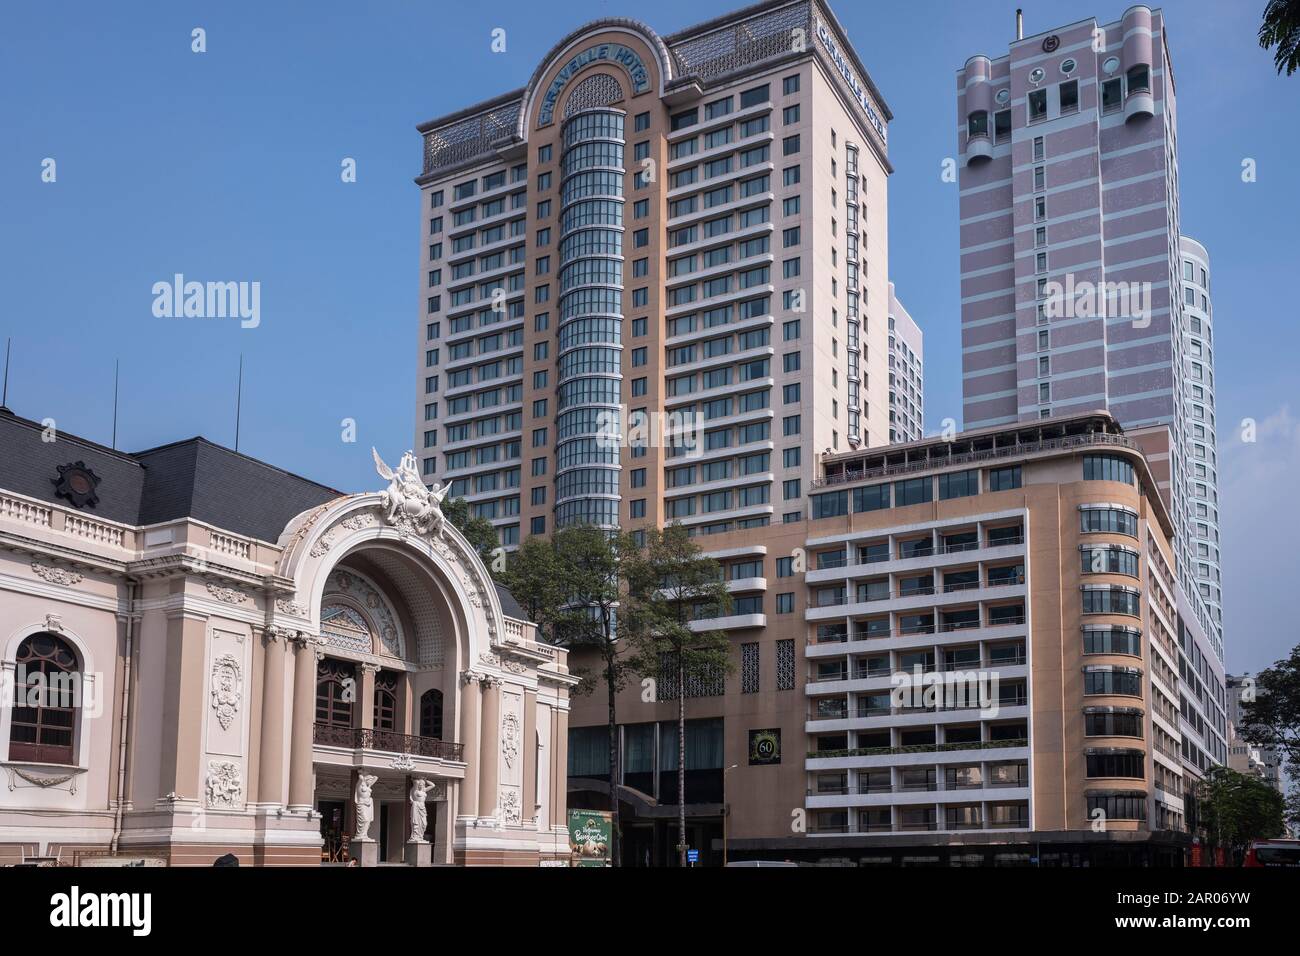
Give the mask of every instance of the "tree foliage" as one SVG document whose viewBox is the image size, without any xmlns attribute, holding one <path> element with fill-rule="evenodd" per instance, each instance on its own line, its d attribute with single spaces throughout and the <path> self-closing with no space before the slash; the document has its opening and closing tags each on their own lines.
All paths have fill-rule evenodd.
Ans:
<svg viewBox="0 0 1300 956">
<path fill-rule="evenodd" d="M 622 564 L 627 590 L 622 629 L 631 646 L 628 664 L 632 671 L 654 682 L 656 700 L 676 698 L 678 705 L 678 864 L 686 867 L 685 788 L 686 747 L 684 698 L 693 682 L 721 679 L 731 667 L 729 641 L 723 632 L 698 626 L 697 621 L 726 616 L 732 604 L 717 561 L 703 555 L 680 523 L 664 529 L 648 528 L 641 548 L 629 544 L 624 552 Z"/>
<path fill-rule="evenodd" d="M 1281 660 L 1258 674 L 1252 684 L 1243 689 L 1241 725 L 1237 729 L 1239 735 L 1256 746 L 1276 748 L 1292 772 L 1300 767 L 1300 646 L 1296 646 L 1287 659 Z"/>
<path fill-rule="evenodd" d="M 495 567 L 494 555 L 499 545 L 497 533 L 488 519 L 473 514 L 468 503 L 462 498 L 449 498 L 442 503 L 442 511 L 445 518 L 465 536 L 494 577 L 500 579 L 500 569 Z"/>
<path fill-rule="evenodd" d="M 582 672 L 578 693 L 591 693 L 602 684 L 606 690 L 607 708 L 609 789 L 612 817 L 611 857 L 618 865 L 620 836 L 618 796 L 619 765 L 616 698 L 625 685 L 629 668 L 619 652 L 617 619 L 621 588 L 620 541 L 605 530 L 587 524 L 559 529 L 549 540 L 534 536 L 525 540 L 504 576 L 507 586 L 543 632 L 544 640 L 569 648 L 592 648 L 600 655 L 600 672 Z"/>
<path fill-rule="evenodd" d="M 1285 70 L 1287 76 L 1292 75 L 1300 66 L 1300 0 L 1269 0 L 1264 13 L 1258 36 L 1259 44 L 1265 50 L 1276 48 L 1274 52 L 1274 63 L 1279 75 Z"/>
<path fill-rule="evenodd" d="M 1210 846 L 1224 848 L 1233 859 L 1240 859 L 1251 840 L 1278 838 L 1284 831 L 1284 800 L 1282 795 L 1258 777 L 1238 772 L 1224 766 L 1214 766 L 1198 786 L 1198 799 L 1200 811 L 1200 823 Z"/>
</svg>

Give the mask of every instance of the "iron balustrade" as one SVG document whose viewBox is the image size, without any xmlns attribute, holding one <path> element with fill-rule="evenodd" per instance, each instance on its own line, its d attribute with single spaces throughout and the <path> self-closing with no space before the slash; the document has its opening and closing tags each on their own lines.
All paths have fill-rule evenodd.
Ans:
<svg viewBox="0 0 1300 956">
<path fill-rule="evenodd" d="M 321 745 L 373 750 L 390 753 L 457 761 L 463 760 L 463 744 L 427 737 L 366 728 L 340 727 L 317 722 L 314 727 L 314 742 Z"/>
</svg>

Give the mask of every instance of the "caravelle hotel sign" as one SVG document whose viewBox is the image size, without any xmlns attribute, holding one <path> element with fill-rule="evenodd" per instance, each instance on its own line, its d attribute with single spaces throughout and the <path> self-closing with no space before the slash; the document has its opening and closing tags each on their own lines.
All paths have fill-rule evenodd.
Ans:
<svg viewBox="0 0 1300 956">
<path fill-rule="evenodd" d="M 553 122 L 555 109 L 560 93 L 571 79 L 589 65 L 599 62 L 613 62 L 619 64 L 627 74 L 631 83 L 632 94 L 637 95 L 649 89 L 650 81 L 648 71 L 639 54 L 628 46 L 616 43 L 600 43 L 587 48 L 574 56 L 560 69 L 544 94 L 538 117 L 538 126 L 543 127 Z"/>
<path fill-rule="evenodd" d="M 885 124 L 873 101 L 866 91 L 853 69 L 848 59 L 840 49 L 831 30 L 823 20 L 818 18 L 814 21 L 817 36 L 825 52 L 845 83 L 849 92 L 853 95 L 862 109 L 868 122 L 880 137 L 882 144 L 888 141 Z"/>
</svg>

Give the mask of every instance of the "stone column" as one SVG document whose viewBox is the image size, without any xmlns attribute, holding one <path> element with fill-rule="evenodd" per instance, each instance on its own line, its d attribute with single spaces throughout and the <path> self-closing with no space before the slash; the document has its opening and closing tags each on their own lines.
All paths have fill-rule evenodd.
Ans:
<svg viewBox="0 0 1300 956">
<path fill-rule="evenodd" d="M 174 794 L 179 801 L 194 801 L 195 806 L 201 805 L 203 780 L 206 770 L 199 765 L 203 751 L 202 730 L 203 707 L 195 704 L 203 701 L 205 689 L 204 670 L 206 651 L 207 617 L 194 612 L 182 611 L 167 619 L 166 673 L 163 686 L 162 745 L 160 764 L 159 794 Z"/>
<path fill-rule="evenodd" d="M 538 757 L 537 738 L 537 696 L 535 691 L 526 690 L 524 694 L 524 714 L 521 747 L 523 752 L 522 779 L 522 818 L 526 821 L 536 821 L 538 800 L 537 795 L 537 761 Z"/>
<path fill-rule="evenodd" d="M 478 815 L 481 819 L 495 816 L 498 812 L 499 788 L 500 714 L 500 681 L 488 677 L 484 682 L 481 726 L 482 730 L 478 756 L 480 766 L 479 775 Z"/>
<path fill-rule="evenodd" d="M 368 662 L 362 662 L 360 666 L 360 676 L 357 701 L 360 719 L 357 726 L 363 729 L 370 730 L 374 728 L 374 709 L 376 676 L 379 666 Z"/>
<path fill-rule="evenodd" d="M 301 634 L 296 645 L 294 656 L 293 709 L 289 788 L 289 811 L 294 812 L 307 812 L 313 808 L 313 758 L 315 701 L 317 677 L 317 652 L 315 639 Z"/>
<path fill-rule="evenodd" d="M 452 863 L 452 847 L 454 838 L 456 789 L 459 785 L 454 779 L 439 782 L 438 794 L 444 798 L 431 803 L 429 812 L 436 815 L 434 822 L 434 843 L 431 854 L 432 865 L 447 865 Z"/>
<path fill-rule="evenodd" d="M 567 827 L 567 764 L 569 712 L 558 707 L 553 709 L 553 767 L 551 785 L 551 827 Z"/>
<path fill-rule="evenodd" d="M 480 768 L 479 748 L 482 698 L 481 686 L 479 677 L 468 671 L 461 674 L 460 703 L 460 740 L 463 751 L 462 756 L 466 764 L 465 778 L 459 789 L 459 814 L 466 816 L 476 815 L 479 788 L 478 779 Z"/>
<path fill-rule="evenodd" d="M 286 765 L 285 756 L 285 682 L 288 633 L 270 627 L 263 632 L 265 654 L 262 683 L 260 744 L 257 801 L 266 807 L 283 806 L 285 799 Z"/>
</svg>

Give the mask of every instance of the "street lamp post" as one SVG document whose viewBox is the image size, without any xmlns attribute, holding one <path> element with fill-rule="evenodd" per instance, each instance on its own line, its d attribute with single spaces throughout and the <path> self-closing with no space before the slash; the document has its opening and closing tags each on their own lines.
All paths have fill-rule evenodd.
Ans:
<svg viewBox="0 0 1300 956">
<path fill-rule="evenodd" d="M 729 806 L 726 796 L 726 776 L 731 770 L 735 769 L 740 765 L 736 764 L 724 769 L 723 786 L 723 805 L 722 809 L 723 819 L 723 866 L 726 867 L 727 863 L 727 836 L 728 828 Z"/>
</svg>

